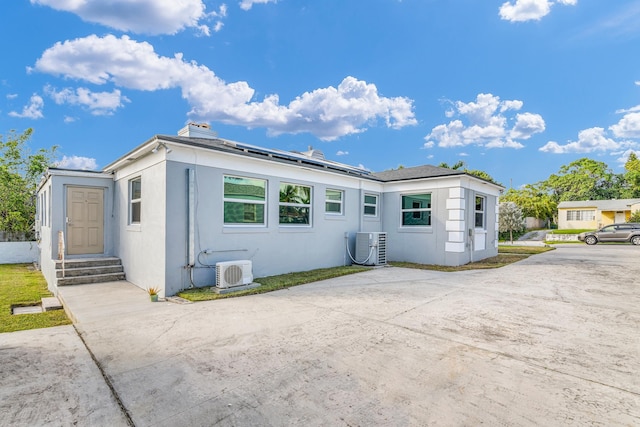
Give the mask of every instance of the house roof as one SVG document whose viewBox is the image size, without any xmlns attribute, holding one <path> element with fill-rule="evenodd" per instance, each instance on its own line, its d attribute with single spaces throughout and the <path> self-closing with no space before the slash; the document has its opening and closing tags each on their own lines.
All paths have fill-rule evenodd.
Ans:
<svg viewBox="0 0 640 427">
<path fill-rule="evenodd" d="M 558 209 L 577 208 L 595 208 L 601 211 L 619 211 L 628 210 L 631 205 L 640 203 L 640 199 L 623 199 L 601 200 L 573 201 L 563 201 L 558 204 Z"/>
<path fill-rule="evenodd" d="M 448 176 L 465 175 L 465 172 L 429 165 L 424 165 L 422 166 L 403 168 L 374 173 L 372 175 L 381 180 L 387 182 L 408 180 L 424 178 L 443 177 Z"/>
<path fill-rule="evenodd" d="M 367 176 L 371 173 L 365 169 L 344 164 L 324 159 L 318 150 L 311 150 L 310 155 L 302 153 L 286 151 L 275 149 L 270 149 L 249 144 L 218 138 L 205 138 L 178 136 L 159 135 L 156 137 L 164 141 L 176 142 L 188 145 L 211 149 L 217 151 L 222 151 L 245 156 L 257 158 L 265 158 L 272 161 L 283 163 L 291 163 L 321 169 L 329 169 L 338 172 L 361 176 Z"/>
<path fill-rule="evenodd" d="M 150 151 L 154 144 L 160 142 L 175 143 L 250 157 L 263 159 L 275 162 L 300 165 L 311 168 L 349 175 L 380 182 L 389 182 L 466 175 L 485 182 L 485 180 L 469 175 L 462 171 L 427 165 L 399 169 L 374 173 L 362 168 L 328 160 L 317 150 L 311 150 L 306 153 L 293 152 L 266 148 L 215 137 L 197 137 L 189 136 L 157 135 L 104 168 L 105 172 L 117 169 L 125 162 L 136 160 L 144 152 L 143 147 L 148 146 L 146 151 Z"/>
</svg>

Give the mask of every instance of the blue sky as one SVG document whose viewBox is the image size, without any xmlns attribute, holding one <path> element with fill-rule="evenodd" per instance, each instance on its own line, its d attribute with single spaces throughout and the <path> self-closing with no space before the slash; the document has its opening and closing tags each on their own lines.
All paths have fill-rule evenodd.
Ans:
<svg viewBox="0 0 640 427">
<path fill-rule="evenodd" d="M 329 159 L 377 171 L 398 167 L 463 160 L 470 169 L 483 169 L 504 185 L 517 187 L 545 179 L 562 165 L 586 156 L 606 163 L 620 173 L 630 151 L 640 152 L 640 1 L 636 0 L 321 0 L 234 0 L 225 2 L 202 0 L 11 0 L 0 4 L 0 41 L 4 58 L 0 67 L 0 135 L 33 127 L 32 149 L 58 145 L 60 166 L 99 169 L 156 134 L 174 134 L 188 122 L 208 122 L 220 137 L 271 148 L 304 151 L 309 146 L 322 150 Z"/>
</svg>

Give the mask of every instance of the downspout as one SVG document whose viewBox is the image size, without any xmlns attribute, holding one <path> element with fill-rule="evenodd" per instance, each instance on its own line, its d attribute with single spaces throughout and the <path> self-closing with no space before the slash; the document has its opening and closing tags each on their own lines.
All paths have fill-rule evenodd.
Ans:
<svg viewBox="0 0 640 427">
<path fill-rule="evenodd" d="M 186 215 L 187 219 L 186 224 L 186 267 L 188 270 L 190 288 L 194 287 L 193 274 L 193 269 L 195 266 L 195 188 L 195 171 L 190 168 L 186 168 L 186 188 L 187 198 Z"/>
</svg>

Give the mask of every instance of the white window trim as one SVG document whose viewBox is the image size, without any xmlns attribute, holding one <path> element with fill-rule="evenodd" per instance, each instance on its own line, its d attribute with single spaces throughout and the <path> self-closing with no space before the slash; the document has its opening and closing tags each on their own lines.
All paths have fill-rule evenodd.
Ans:
<svg viewBox="0 0 640 427">
<path fill-rule="evenodd" d="M 278 193 L 279 195 L 281 185 L 290 185 L 300 187 L 305 187 L 309 188 L 309 195 L 310 199 L 308 204 L 295 203 L 287 202 L 280 202 L 278 197 L 278 223 L 279 227 L 288 228 L 311 228 L 313 224 L 313 214 L 314 188 L 310 185 L 288 182 L 282 181 L 278 187 Z M 309 209 L 309 224 L 286 224 L 280 223 L 280 215 L 279 211 L 281 206 L 299 207 L 305 207 Z"/>
<path fill-rule="evenodd" d="M 141 197 L 136 199 L 133 198 L 133 181 L 140 181 L 140 196 L 142 195 L 141 176 L 133 178 L 128 181 L 128 225 L 133 226 L 139 226 L 141 223 L 142 214 L 141 211 L 142 202 L 141 204 Z M 133 203 L 140 203 L 140 219 L 136 222 L 134 222 L 132 217 L 133 215 Z"/>
<path fill-rule="evenodd" d="M 566 215 L 567 221 L 595 221 L 595 210 L 591 209 L 568 209 Z M 572 219 L 569 218 L 570 214 L 572 214 L 576 217 Z M 586 213 L 589 213 L 589 218 L 585 220 Z"/>
<path fill-rule="evenodd" d="M 403 208 L 403 196 L 421 195 L 425 195 L 427 194 L 431 195 L 431 205 L 433 206 L 433 192 L 419 192 L 417 193 L 408 193 L 400 194 L 400 227 L 406 229 L 419 229 L 432 228 L 433 220 L 433 207 L 429 208 Z M 403 224 L 404 214 L 406 212 L 430 212 L 431 214 L 430 221 L 432 225 L 407 225 Z"/>
<path fill-rule="evenodd" d="M 480 195 L 475 195 L 474 200 L 474 218 L 473 216 L 474 228 L 477 230 L 486 230 L 487 224 L 487 197 Z M 483 217 L 482 223 L 483 222 L 482 226 L 476 225 L 476 216 L 478 213 L 482 213 Z M 480 198 L 483 200 L 482 205 L 482 210 L 476 210 L 476 198 Z"/>
<path fill-rule="evenodd" d="M 363 197 L 362 204 L 363 202 L 363 216 L 372 218 L 377 217 L 378 217 L 379 213 L 379 195 L 377 194 L 369 193 L 365 193 Z M 367 207 L 371 207 L 372 205 L 375 209 L 375 214 L 369 214 L 365 212 L 365 208 Z M 374 197 L 375 197 L 376 201 L 375 204 L 367 203 L 366 204 L 366 200 L 367 196 Z"/>
<path fill-rule="evenodd" d="M 223 174 L 223 186 L 222 193 L 223 197 L 222 210 L 222 219 L 224 227 L 244 227 L 263 228 L 267 226 L 268 222 L 267 218 L 268 214 L 268 206 L 267 202 L 268 196 L 268 180 L 261 178 L 257 178 L 246 176 L 233 175 L 229 174 Z M 244 200 L 242 199 L 226 198 L 224 195 L 224 177 L 230 177 L 243 179 L 249 179 L 263 181 L 265 184 L 265 201 Z M 263 223 L 224 223 L 224 202 L 255 204 L 264 204 L 264 214 Z"/>
<path fill-rule="evenodd" d="M 344 201 L 345 191 L 331 188 L 327 188 L 325 191 L 325 214 L 330 215 L 336 216 L 340 216 L 344 215 Z M 327 211 L 326 206 L 327 203 L 336 204 L 340 205 L 340 212 Z M 340 194 L 340 200 L 338 201 L 331 199 L 327 199 L 327 192 L 330 191 L 336 192 Z"/>
</svg>

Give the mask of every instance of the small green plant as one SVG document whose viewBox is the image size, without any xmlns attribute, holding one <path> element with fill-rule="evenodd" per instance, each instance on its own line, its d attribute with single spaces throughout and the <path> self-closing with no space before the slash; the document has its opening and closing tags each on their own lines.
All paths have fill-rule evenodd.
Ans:
<svg viewBox="0 0 640 427">
<path fill-rule="evenodd" d="M 639 223 L 640 223 L 640 210 L 635 210 L 630 216 L 628 222 Z"/>
</svg>

